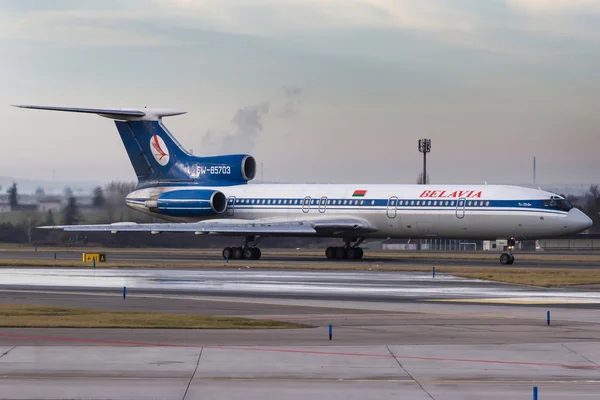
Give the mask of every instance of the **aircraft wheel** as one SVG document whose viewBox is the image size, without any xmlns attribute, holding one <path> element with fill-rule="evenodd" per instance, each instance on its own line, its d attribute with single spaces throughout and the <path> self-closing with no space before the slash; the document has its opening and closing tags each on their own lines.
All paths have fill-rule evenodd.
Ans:
<svg viewBox="0 0 600 400">
<path fill-rule="evenodd" d="M 364 254 L 363 248 L 357 247 L 355 249 L 355 259 L 359 260 L 363 258 Z"/>
<path fill-rule="evenodd" d="M 358 260 L 362 259 L 362 258 L 364 254 L 363 249 L 359 247 L 355 247 L 353 248 L 349 248 L 347 251 L 347 258 L 349 259 Z"/>
<path fill-rule="evenodd" d="M 503 253 L 500 257 L 500 262 L 502 265 L 506 265 L 511 263 L 511 255 L 507 253 Z"/>
<path fill-rule="evenodd" d="M 510 254 L 510 259 L 508 264 L 511 265 L 513 264 L 515 260 L 514 255 Z"/>
<path fill-rule="evenodd" d="M 347 253 L 345 248 L 343 247 L 337 247 L 335 248 L 336 254 L 336 259 L 346 259 L 347 257 Z"/>
<path fill-rule="evenodd" d="M 330 247 L 327 248 L 325 254 L 327 259 L 335 259 L 336 257 L 336 250 L 335 248 L 330 246 Z"/>
<path fill-rule="evenodd" d="M 353 260 L 357 259 L 357 252 L 355 248 L 354 248 L 351 247 L 346 250 L 347 256 L 348 259 Z"/>
<path fill-rule="evenodd" d="M 233 252 L 232 248 L 228 247 L 225 247 L 223 250 L 222 254 L 224 259 L 232 259 Z"/>
<path fill-rule="evenodd" d="M 254 260 L 255 258 L 256 253 L 253 248 L 247 247 L 249 248 L 245 248 L 243 252 L 244 259 L 249 260 Z"/>
<path fill-rule="evenodd" d="M 261 248 L 255 247 L 253 249 L 254 254 L 254 258 L 255 260 L 259 260 L 261 257 L 262 253 L 260 249 Z"/>
<path fill-rule="evenodd" d="M 238 260 L 243 259 L 244 253 L 243 254 L 243 249 L 240 247 L 236 247 L 232 249 L 233 251 L 233 257 L 231 258 Z"/>
</svg>

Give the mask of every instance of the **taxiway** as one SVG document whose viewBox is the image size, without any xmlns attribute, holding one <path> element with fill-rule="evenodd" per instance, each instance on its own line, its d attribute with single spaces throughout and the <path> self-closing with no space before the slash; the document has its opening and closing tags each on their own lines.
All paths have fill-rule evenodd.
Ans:
<svg viewBox="0 0 600 400">
<path fill-rule="evenodd" d="M 286 330 L 173 330 L 0 328 L 0 398 L 148 399 L 273 398 L 304 399 L 308 397 L 432 400 L 530 398 L 533 386 L 540 388 L 540 399 L 596 399 L 600 386 L 600 292 L 571 289 L 541 289 L 419 273 L 391 272 L 264 270 L 250 268 L 201 270 L 30 268 L 0 269 L 0 299 L 1 303 L 73 306 L 101 309 L 213 314 L 300 322 L 313 328 Z M 122 285 L 129 287 L 126 299 L 121 296 Z M 328 340 L 328 325 L 332 324 L 333 340 Z M 551 311 L 552 319 L 548 326 L 545 312 Z"/>
</svg>

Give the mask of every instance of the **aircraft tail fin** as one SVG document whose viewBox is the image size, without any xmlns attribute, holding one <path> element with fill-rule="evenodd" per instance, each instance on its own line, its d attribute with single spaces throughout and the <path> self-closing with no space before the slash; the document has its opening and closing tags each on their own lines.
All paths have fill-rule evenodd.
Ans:
<svg viewBox="0 0 600 400">
<path fill-rule="evenodd" d="M 110 108 L 106 109 L 16 105 L 15 107 L 31 109 L 95 114 L 115 120 L 116 126 L 126 150 L 140 185 L 154 185 L 162 183 L 176 183 L 183 184 L 187 183 L 213 185 L 231 185 L 245 183 L 254 178 L 256 171 L 256 163 L 253 157 L 245 154 L 229 155 L 209 157 L 197 157 L 192 155 L 184 149 L 162 123 L 162 117 L 180 115 L 186 113 L 178 110 L 149 108 L 137 109 L 124 109 Z"/>
</svg>

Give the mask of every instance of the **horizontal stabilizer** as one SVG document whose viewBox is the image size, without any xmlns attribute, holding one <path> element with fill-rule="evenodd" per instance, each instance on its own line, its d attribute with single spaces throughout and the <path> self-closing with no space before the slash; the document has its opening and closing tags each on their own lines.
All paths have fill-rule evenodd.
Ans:
<svg viewBox="0 0 600 400">
<path fill-rule="evenodd" d="M 87 108 L 60 107 L 48 106 L 20 105 L 14 105 L 14 107 L 30 109 L 57 111 L 96 114 L 108 118 L 116 120 L 159 120 L 163 117 L 185 114 L 185 111 L 181 111 L 168 109 L 146 108 L 140 109 L 131 109 L 109 108 L 105 109 Z"/>
</svg>

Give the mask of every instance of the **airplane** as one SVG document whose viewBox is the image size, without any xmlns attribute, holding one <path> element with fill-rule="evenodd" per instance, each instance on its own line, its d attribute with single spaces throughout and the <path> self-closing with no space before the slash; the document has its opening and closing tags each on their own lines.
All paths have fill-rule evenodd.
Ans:
<svg viewBox="0 0 600 400">
<path fill-rule="evenodd" d="M 137 188 L 126 196 L 126 206 L 166 221 L 159 223 L 143 223 L 125 222 L 107 224 L 43 226 L 39 228 L 83 232 L 148 232 L 156 235 L 165 232 L 181 232 L 202 235 L 212 234 L 245 237 L 244 244 L 225 247 L 222 252 L 223 259 L 260 259 L 262 254 L 258 244 L 264 237 L 275 236 L 340 238 L 344 245 L 327 247 L 325 258 L 359 260 L 365 255 L 361 245 L 364 240 L 399 238 L 421 239 L 426 238 L 498 240 L 508 240 L 507 251 L 500 256 L 501 265 L 514 264 L 513 248 L 517 240 L 536 240 L 578 233 L 592 226 L 591 219 L 561 196 L 547 191 L 507 185 L 325 184 L 249 184 L 256 176 L 256 159 L 247 153 L 201 157 L 188 153 L 162 123 L 164 117 L 180 115 L 186 112 L 169 109 L 107 109 L 17 105 L 21 108 L 95 114 L 114 120 L 138 180 Z"/>
</svg>

